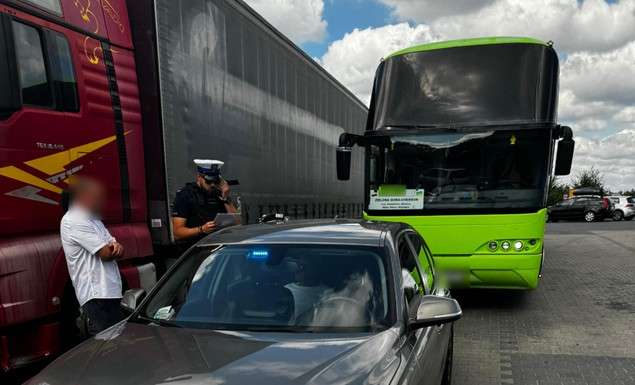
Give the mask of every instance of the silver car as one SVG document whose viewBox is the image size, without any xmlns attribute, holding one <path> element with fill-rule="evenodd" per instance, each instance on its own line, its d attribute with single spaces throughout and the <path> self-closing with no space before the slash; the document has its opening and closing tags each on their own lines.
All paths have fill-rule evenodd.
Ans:
<svg viewBox="0 0 635 385">
<path fill-rule="evenodd" d="M 632 220 L 635 216 L 635 197 L 619 196 L 609 196 L 610 201 L 614 204 L 614 208 L 612 213 L 612 217 L 614 221 L 628 220 Z"/>
<path fill-rule="evenodd" d="M 202 240 L 179 260 L 139 305 L 141 289 L 127 291 L 122 302 L 133 312 L 129 317 L 60 357 L 27 384 L 32 385 L 112 385 L 173 385 L 234 384 L 283 385 L 288 384 L 339 385 L 449 385 L 451 380 L 453 322 L 461 316 L 461 309 L 439 282 L 430 253 L 423 239 L 408 225 L 332 220 L 328 221 L 254 225 L 225 229 Z"/>
</svg>

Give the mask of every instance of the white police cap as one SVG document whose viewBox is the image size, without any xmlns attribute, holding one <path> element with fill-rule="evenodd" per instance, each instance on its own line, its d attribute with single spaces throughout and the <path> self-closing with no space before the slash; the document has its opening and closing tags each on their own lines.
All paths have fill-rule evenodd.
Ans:
<svg viewBox="0 0 635 385">
<path fill-rule="evenodd" d="M 224 163 L 224 162 L 218 160 L 200 159 L 194 159 L 193 161 L 196 166 L 199 173 L 210 176 L 215 176 L 220 175 L 220 170 Z"/>
</svg>

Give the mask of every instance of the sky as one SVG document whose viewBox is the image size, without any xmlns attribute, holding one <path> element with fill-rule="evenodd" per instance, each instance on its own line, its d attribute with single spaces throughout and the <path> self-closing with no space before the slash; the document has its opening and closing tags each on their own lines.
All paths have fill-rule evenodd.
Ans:
<svg viewBox="0 0 635 385">
<path fill-rule="evenodd" d="M 491 36 L 529 36 L 552 42 L 560 57 L 559 123 L 572 126 L 576 142 L 573 173 L 594 166 L 604 173 L 606 185 L 613 191 L 635 189 L 635 0 L 333 0 L 245 0 L 254 8 L 312 57 L 363 101 L 368 102 L 375 70 L 381 58 L 399 49 L 422 43 L 460 38 Z"/>
</svg>

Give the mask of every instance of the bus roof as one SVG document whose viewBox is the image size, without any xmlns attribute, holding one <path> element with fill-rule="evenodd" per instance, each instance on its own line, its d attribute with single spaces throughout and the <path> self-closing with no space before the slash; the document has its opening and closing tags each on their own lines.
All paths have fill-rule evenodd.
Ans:
<svg viewBox="0 0 635 385">
<path fill-rule="evenodd" d="M 403 49 L 393 53 L 386 58 L 388 58 L 411 53 L 458 47 L 485 45 L 504 44 L 528 44 L 547 45 L 549 44 L 537 39 L 526 37 L 484 37 L 482 38 L 461 39 L 430 43 L 415 46 Z"/>
</svg>

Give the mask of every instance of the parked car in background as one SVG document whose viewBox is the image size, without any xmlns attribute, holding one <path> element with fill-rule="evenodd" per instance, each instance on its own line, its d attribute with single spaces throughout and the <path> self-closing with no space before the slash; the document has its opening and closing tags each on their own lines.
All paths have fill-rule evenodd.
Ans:
<svg viewBox="0 0 635 385">
<path fill-rule="evenodd" d="M 612 213 L 612 217 L 614 221 L 627 220 L 632 220 L 635 216 L 635 197 L 619 196 L 609 196 L 607 197 L 614 206 Z"/>
<path fill-rule="evenodd" d="M 548 208 L 548 220 L 552 222 L 560 220 L 582 220 L 589 222 L 599 221 L 611 216 L 613 211 L 613 204 L 609 199 L 598 196 L 578 196 L 571 199 L 562 201 Z"/>
<path fill-rule="evenodd" d="M 453 325 L 462 313 L 458 304 L 437 280 L 433 259 L 423 239 L 411 227 L 398 223 L 331 220 L 233 227 L 208 236 L 191 249 L 169 270 L 147 297 L 137 306 L 143 289 L 128 290 L 121 302 L 133 311 L 128 318 L 60 357 L 28 384 L 213 384 L 388 384 L 449 385 L 451 377 Z"/>
</svg>

